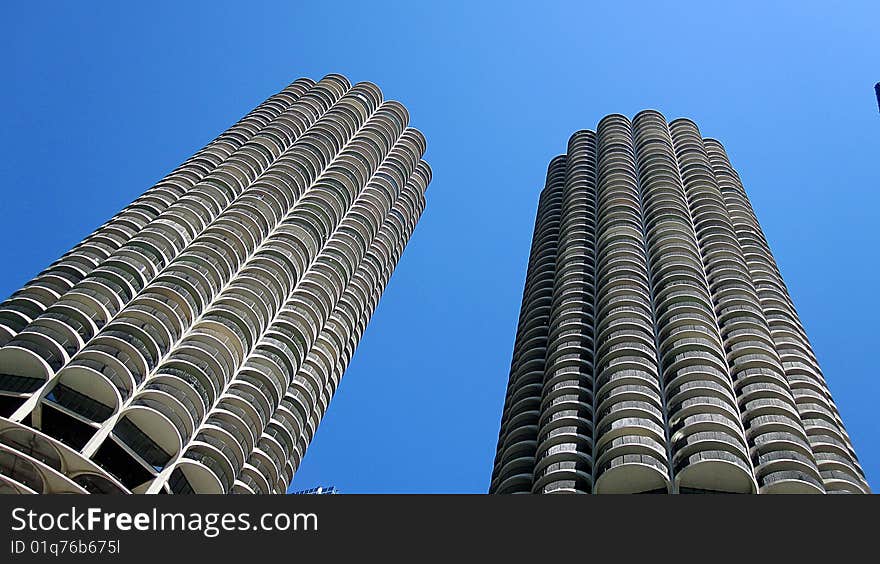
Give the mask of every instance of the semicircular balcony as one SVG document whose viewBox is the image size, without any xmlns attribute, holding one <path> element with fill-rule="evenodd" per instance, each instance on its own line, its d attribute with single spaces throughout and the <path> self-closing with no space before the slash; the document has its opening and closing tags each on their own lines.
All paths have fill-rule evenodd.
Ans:
<svg viewBox="0 0 880 564">
<path fill-rule="evenodd" d="M 172 422 L 184 443 L 191 437 L 199 421 L 193 414 L 199 406 L 192 405 L 192 398 L 188 396 L 186 391 L 182 393 L 176 387 L 169 385 L 155 385 L 151 379 L 148 386 L 141 389 L 133 398 L 129 406 L 145 406 L 160 412 Z"/>
<path fill-rule="evenodd" d="M 499 477 L 499 481 L 491 483 L 491 493 L 504 494 L 524 494 L 531 493 L 533 478 L 532 471 L 533 459 L 527 459 L 523 463 L 519 472 L 510 471 Z"/>
<path fill-rule="evenodd" d="M 258 469 L 249 463 L 246 463 L 243 468 L 240 474 L 240 479 L 245 480 L 257 493 L 264 494 L 272 494 L 272 487 L 266 476 Z"/>
<path fill-rule="evenodd" d="M 741 405 L 743 420 L 751 420 L 752 418 L 764 415 L 781 415 L 797 420 L 799 416 L 798 410 L 793 407 L 788 399 L 783 399 L 767 396 L 769 397 L 758 397 L 745 402 Z"/>
<path fill-rule="evenodd" d="M 42 350 L 36 343 L 24 342 L 8 344 L 0 348 L 0 364 L 4 375 L 19 377 L 39 382 L 44 382 L 50 379 L 55 373 L 53 366 L 43 358 Z"/>
<path fill-rule="evenodd" d="M 79 486 L 89 492 L 94 492 L 97 487 L 104 493 L 128 493 L 127 489 L 113 477 L 105 472 L 92 461 L 84 457 L 81 453 L 44 432 L 6 420 L 0 420 L 0 444 L 11 450 L 25 455 L 39 465 L 47 467 L 59 476 L 66 476 L 69 480 L 64 482 L 53 479 L 51 492 L 57 491 L 62 492 L 77 491 Z M 80 479 L 79 476 L 94 476 L 94 485 L 84 478 Z M 68 483 L 71 479 L 73 484 Z"/>
<path fill-rule="evenodd" d="M 727 368 L 725 361 L 719 352 L 703 346 L 693 347 L 686 344 L 681 347 L 670 349 L 662 358 L 666 380 L 670 382 L 681 374 L 697 374 L 703 372 L 713 375 L 719 373 L 726 374 Z M 729 386 L 729 379 L 724 378 L 724 379 Z"/>
<path fill-rule="evenodd" d="M 815 479 L 811 473 L 803 472 L 799 470 L 778 470 L 761 475 L 761 485 L 759 493 L 766 494 L 816 494 L 825 493 L 825 488 L 823 483 Z"/>
<path fill-rule="evenodd" d="M 223 463 L 215 459 L 216 454 L 199 445 L 195 445 L 176 463 L 176 467 L 168 481 L 169 489 L 176 494 L 216 494 L 227 493 L 221 475 L 225 479 Z"/>
<path fill-rule="evenodd" d="M 259 449 L 255 449 L 250 455 L 248 460 L 248 464 L 252 465 L 266 480 L 269 487 L 269 491 L 273 493 L 271 487 L 278 479 L 280 475 L 280 471 L 276 465 L 266 453 Z"/>
<path fill-rule="evenodd" d="M 574 455 L 575 460 L 559 460 L 535 471 L 532 489 L 533 493 L 554 494 L 579 493 L 583 494 L 592 493 L 592 465 L 588 456 L 582 453 L 569 453 Z"/>
<path fill-rule="evenodd" d="M 824 489 L 819 473 L 810 456 L 790 450 L 772 450 L 758 454 L 755 458 L 755 473 L 761 486 L 761 493 L 823 493 Z M 772 476 L 771 480 L 767 480 L 767 476 Z"/>
<path fill-rule="evenodd" d="M 220 412 L 211 415 L 200 429 L 200 440 L 205 440 L 205 435 L 211 439 L 227 445 L 228 449 L 224 453 L 235 471 L 241 469 L 247 459 L 249 450 L 245 450 L 252 444 L 252 437 L 233 423 L 234 419 L 228 414 Z"/>
<path fill-rule="evenodd" d="M 165 404 L 154 398 L 146 397 L 137 399 L 126 407 L 113 427 L 112 434 L 118 442 L 126 445 L 133 454 L 157 471 L 161 471 L 180 451 L 184 443 L 180 432 L 171 418 L 175 415 Z"/>
<path fill-rule="evenodd" d="M 66 367 L 60 373 L 56 384 L 45 394 L 45 398 L 95 423 L 101 423 L 118 411 L 130 389 L 121 388 L 113 373 L 108 375 L 108 367 L 98 362 L 93 362 L 87 359 L 78 359 Z"/>
<path fill-rule="evenodd" d="M 17 494 L 21 495 L 30 494 L 38 494 L 39 492 L 33 490 L 26 485 L 10 478 L 0 474 L 0 494 Z"/>
<path fill-rule="evenodd" d="M 279 480 L 283 474 L 285 464 L 294 446 L 292 442 L 281 436 L 276 426 L 270 423 L 266 428 L 257 445 L 257 449 L 266 454 L 271 460 L 276 472 L 275 483 Z"/>
<path fill-rule="evenodd" d="M 778 379 L 766 380 L 762 381 L 757 379 L 744 383 L 737 382 L 740 405 L 744 405 L 755 399 L 767 398 L 771 398 L 786 402 L 790 404 L 791 408 L 796 410 L 796 404 L 790 392 L 784 384 L 786 382 L 781 377 Z"/>
<path fill-rule="evenodd" d="M 665 450 L 662 444 L 649 437 L 637 435 L 625 435 L 606 443 L 599 452 L 596 463 L 596 480 L 593 493 L 600 494 L 610 494 L 664 492 L 669 492 L 671 485 L 668 475 Z"/>
<path fill-rule="evenodd" d="M 836 470 L 823 470 L 821 473 L 824 485 L 827 493 L 849 493 L 862 494 L 870 492 L 867 486 L 849 472 L 844 472 Z"/>
<path fill-rule="evenodd" d="M 747 462 L 743 461 L 741 457 L 725 450 L 701 450 L 675 463 L 675 490 L 681 492 L 695 491 L 699 492 L 752 494 L 757 492 L 757 485 Z"/>
<path fill-rule="evenodd" d="M 261 432 L 265 424 L 264 419 L 269 420 L 264 405 L 259 405 L 256 395 L 257 391 L 252 388 L 249 390 L 242 390 L 240 387 L 236 389 L 231 388 L 221 396 L 215 409 L 225 409 L 234 413 L 240 417 L 242 417 L 248 428 L 252 429 L 256 432 Z"/>
<path fill-rule="evenodd" d="M 659 395 L 660 391 L 659 379 L 656 373 L 656 369 L 652 370 L 646 369 L 643 365 L 637 368 L 633 367 L 616 370 L 605 370 L 599 373 L 596 385 L 596 391 L 595 395 L 599 402 L 614 391 L 617 387 L 624 388 L 631 386 L 638 388 L 644 388 Z"/>
<path fill-rule="evenodd" d="M 662 403 L 659 391 L 657 387 L 646 384 L 642 382 L 634 383 L 629 382 L 624 379 L 614 381 L 614 385 L 608 386 L 603 389 L 601 393 L 597 395 L 597 403 L 596 407 L 597 413 L 604 413 L 609 407 L 622 401 L 634 401 L 649 402 L 659 407 Z"/>
<path fill-rule="evenodd" d="M 4 477 L 13 488 L 28 493 L 46 494 L 51 493 L 73 493 L 84 494 L 86 491 L 62 473 L 38 460 L 0 443 L 0 476 Z"/>
<path fill-rule="evenodd" d="M 198 415 L 194 415 L 194 420 L 198 421 L 213 402 L 216 395 L 215 385 L 208 376 L 194 364 L 184 359 L 178 358 L 171 358 L 158 367 L 150 382 L 164 383 L 168 380 L 180 381 L 179 385 L 196 394 L 199 400 L 192 400 L 197 408 Z M 173 381 L 169 383 L 176 385 Z"/>
<path fill-rule="evenodd" d="M 175 366 L 197 376 L 202 381 L 207 382 L 213 397 L 226 387 L 227 379 L 224 368 L 210 352 L 208 346 L 198 341 L 183 341 L 173 350 L 169 358 L 165 361 L 163 365 Z"/>
<path fill-rule="evenodd" d="M 254 448 L 259 437 L 258 429 L 251 427 L 248 423 L 248 414 L 240 407 L 229 402 L 218 405 L 209 415 L 205 423 L 209 423 L 224 430 L 233 437 L 241 450 L 242 456 L 246 458 L 247 454 Z"/>
</svg>

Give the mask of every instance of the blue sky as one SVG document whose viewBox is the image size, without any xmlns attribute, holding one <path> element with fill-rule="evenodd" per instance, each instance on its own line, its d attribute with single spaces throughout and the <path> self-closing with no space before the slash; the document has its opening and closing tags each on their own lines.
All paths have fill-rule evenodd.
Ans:
<svg viewBox="0 0 880 564">
<path fill-rule="evenodd" d="M 877 373 L 878 237 L 880 122 L 872 85 L 880 79 L 877 39 L 880 5 L 875 2 L 672 3 L 650 2 L 522 2 L 377 3 L 155 2 L 145 3 L 4 3 L 0 9 L 3 80 L 0 101 L 7 115 L 0 131 L 0 298 L 9 294 L 249 110 L 297 77 L 344 73 L 352 82 L 370 80 L 409 108 L 413 125 L 425 133 L 434 176 L 424 214 L 292 486 L 297 489 L 331 483 L 345 492 L 484 492 L 488 487 L 537 200 L 549 159 L 564 150 L 568 136 L 577 129 L 594 127 L 603 114 L 657 108 L 669 118 L 694 118 L 705 135 L 721 139 L 743 179 L 873 488 L 880 489 L 880 378 Z"/>
</svg>

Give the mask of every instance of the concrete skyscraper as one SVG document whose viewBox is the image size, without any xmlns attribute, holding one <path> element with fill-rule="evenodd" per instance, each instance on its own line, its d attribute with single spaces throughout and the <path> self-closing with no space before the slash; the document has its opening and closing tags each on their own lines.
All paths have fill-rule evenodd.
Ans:
<svg viewBox="0 0 880 564">
<path fill-rule="evenodd" d="M 301 78 L 261 104 L 0 305 L 0 490 L 9 492 L 284 493 L 322 417 L 385 286 L 423 210 L 431 171 L 424 161 L 425 139 L 408 125 L 408 113 L 400 103 L 384 100 L 373 83 L 350 84 L 343 76 L 329 75 L 318 82 Z"/>
<path fill-rule="evenodd" d="M 595 131 L 579 131 L 570 138 L 567 154 L 552 159 L 540 198 L 490 490 L 494 493 L 776 493 L 869 492 L 869 488 L 803 328 L 739 178 L 719 141 L 703 138 L 694 122 L 682 118 L 669 123 L 658 112 L 647 110 L 630 119 L 617 114 L 603 118 Z"/>
</svg>

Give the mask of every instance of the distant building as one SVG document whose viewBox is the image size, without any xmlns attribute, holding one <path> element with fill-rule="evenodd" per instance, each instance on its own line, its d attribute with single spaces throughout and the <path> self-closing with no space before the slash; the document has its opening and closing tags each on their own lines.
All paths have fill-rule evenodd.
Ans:
<svg viewBox="0 0 880 564">
<path fill-rule="evenodd" d="M 339 494 L 340 492 L 333 486 L 323 487 L 322 485 L 317 487 L 308 489 L 295 492 L 291 492 L 291 495 L 300 495 L 305 494 L 324 495 Z"/>
</svg>

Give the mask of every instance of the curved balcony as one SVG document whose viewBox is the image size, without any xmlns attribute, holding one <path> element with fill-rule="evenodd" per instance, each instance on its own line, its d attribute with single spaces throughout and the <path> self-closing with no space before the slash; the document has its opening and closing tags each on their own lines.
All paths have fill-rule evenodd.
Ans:
<svg viewBox="0 0 880 564">
<path fill-rule="evenodd" d="M 258 494 L 272 494 L 272 489 L 271 485 L 262 472 L 252 465 L 246 463 L 240 475 Z"/>
<path fill-rule="evenodd" d="M 858 494 L 871 493 L 866 484 L 848 472 L 833 470 L 823 470 L 821 473 L 824 485 L 826 489 L 827 493 L 853 493 Z"/>
<path fill-rule="evenodd" d="M 545 494 L 590 493 L 592 489 L 591 465 L 588 461 L 588 457 L 582 455 L 579 460 L 573 461 L 569 460 L 557 462 L 534 472 L 534 481 L 531 492 Z"/>
<path fill-rule="evenodd" d="M 258 404 L 257 396 L 242 390 L 230 388 L 227 393 L 223 394 L 218 402 L 216 409 L 226 409 L 235 413 L 242 417 L 248 428 L 260 433 L 269 417 L 264 407 Z"/>
<path fill-rule="evenodd" d="M 192 452 L 188 452 L 181 460 L 177 462 L 175 472 L 181 472 L 176 477 L 172 472 L 172 477 L 169 481 L 169 487 L 173 493 L 182 494 L 192 493 L 197 494 L 216 494 L 225 493 L 223 483 L 218 475 L 223 473 L 222 465 L 215 460 L 211 454 L 203 454 L 200 449 L 194 448 Z"/>
<path fill-rule="evenodd" d="M 250 484 L 243 482 L 241 477 L 235 481 L 231 493 L 234 494 L 255 494 L 259 491 Z"/>
<path fill-rule="evenodd" d="M 137 395 L 127 408 L 122 412 L 123 418 L 127 418 L 131 425 L 157 445 L 164 453 L 168 455 L 168 459 L 173 458 L 181 449 L 186 439 L 193 432 L 193 423 L 185 414 L 184 408 L 177 400 L 165 393 L 156 391 L 146 391 Z M 135 452 L 141 450 L 132 447 Z"/>
<path fill-rule="evenodd" d="M 601 393 L 597 395 L 597 413 L 602 414 L 613 405 L 626 401 L 637 401 L 650 403 L 656 407 L 661 405 L 661 401 L 659 391 L 656 386 L 646 385 L 643 382 L 633 383 L 623 380 L 614 383 L 615 385 L 605 388 Z"/>
<path fill-rule="evenodd" d="M 757 493 L 757 485 L 749 467 L 740 457 L 723 450 L 721 451 L 701 451 L 690 456 L 686 459 L 679 461 L 675 469 L 675 487 L 677 491 L 685 490 L 694 490 L 717 493 L 736 493 L 749 494 Z"/>
<path fill-rule="evenodd" d="M 42 494 L 55 493 L 62 494 L 69 493 L 82 494 L 87 492 L 83 488 L 58 471 L 27 455 L 10 448 L 0 443 L 0 476 L 4 477 L 11 486 L 23 493 L 37 493 Z"/>
<path fill-rule="evenodd" d="M 119 409 L 124 399 L 128 397 L 130 383 L 121 384 L 112 372 L 108 375 L 107 367 L 97 363 L 81 360 L 66 367 L 60 372 L 55 388 L 48 391 L 45 397 L 90 420 L 99 423 L 105 420 Z"/>
<path fill-rule="evenodd" d="M 276 483 L 281 475 L 281 471 L 269 455 L 259 448 L 252 451 L 248 459 L 248 463 L 253 466 L 266 481 L 270 492 L 274 493 L 272 485 Z"/>
<path fill-rule="evenodd" d="M 779 470 L 762 476 L 761 480 L 762 484 L 760 489 L 760 493 L 765 494 L 812 494 L 825 493 L 825 488 L 821 481 L 817 481 L 810 473 L 803 472 L 796 470 Z"/>
<path fill-rule="evenodd" d="M 0 444 L 5 451 L 25 460 L 29 461 L 27 467 L 34 469 L 45 488 L 41 490 L 34 490 L 38 493 L 86 493 L 128 493 L 127 489 L 120 483 L 78 452 L 37 430 L 6 420 L 0 420 Z M 6 473 L 2 470 L 0 477 Z"/>
<path fill-rule="evenodd" d="M 619 454 L 610 455 L 612 451 L 608 451 L 608 460 L 598 464 L 596 470 L 597 476 L 593 491 L 597 494 L 627 494 L 660 492 L 669 493 L 671 486 L 668 476 L 668 469 L 662 457 L 650 454 L 643 454 L 638 452 L 626 453 L 622 447 Z"/>
<path fill-rule="evenodd" d="M 789 445 L 793 445 L 800 450 L 798 442 L 788 442 L 775 441 L 762 444 L 763 453 L 757 452 L 755 457 L 755 473 L 761 486 L 761 493 L 824 493 L 825 489 L 822 483 L 811 452 L 800 452 L 785 448 Z M 782 449 L 780 450 L 766 450 L 767 447 Z"/>
<path fill-rule="evenodd" d="M 8 344 L 0 349 L 0 364 L 3 368 L 4 373 L 16 376 L 46 381 L 54 375 L 55 370 L 51 364 L 39 354 L 43 350 L 28 342 L 22 342 L 15 344 Z"/>
<path fill-rule="evenodd" d="M 659 380 L 656 374 L 656 368 L 652 371 L 645 365 L 631 365 L 627 368 L 623 367 L 617 370 L 604 370 L 600 372 L 596 385 L 596 396 L 600 402 L 607 396 L 613 393 L 617 387 L 625 388 L 631 386 L 648 389 L 653 393 L 660 394 L 660 385 Z"/>
<path fill-rule="evenodd" d="M 210 347 L 195 340 L 181 342 L 172 352 L 165 364 L 171 366 L 177 366 L 178 363 L 182 363 L 179 368 L 193 374 L 200 380 L 207 383 L 213 397 L 227 385 L 227 374 L 224 368 L 213 355 Z"/>
</svg>

